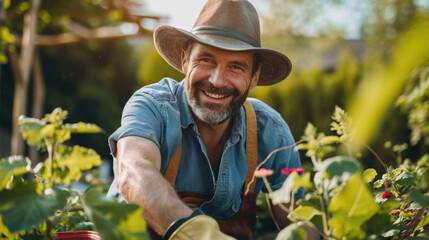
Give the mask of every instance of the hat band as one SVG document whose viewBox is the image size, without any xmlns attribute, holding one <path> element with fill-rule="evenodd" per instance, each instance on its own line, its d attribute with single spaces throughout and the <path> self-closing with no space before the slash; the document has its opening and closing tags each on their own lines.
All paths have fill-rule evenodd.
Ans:
<svg viewBox="0 0 429 240">
<path fill-rule="evenodd" d="M 254 47 L 261 47 L 261 45 L 251 37 L 243 32 L 239 31 L 238 30 L 224 27 L 216 26 L 200 25 L 202 26 L 195 27 L 192 31 L 192 33 L 196 35 L 199 34 L 204 34 L 217 35 L 224 36 L 240 40 L 245 42 L 249 44 Z"/>
</svg>

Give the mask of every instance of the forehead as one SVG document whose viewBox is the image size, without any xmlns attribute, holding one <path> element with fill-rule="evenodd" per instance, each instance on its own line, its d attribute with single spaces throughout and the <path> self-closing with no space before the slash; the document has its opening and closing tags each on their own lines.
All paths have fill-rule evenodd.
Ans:
<svg viewBox="0 0 429 240">
<path fill-rule="evenodd" d="M 240 60 L 245 61 L 251 63 L 253 59 L 254 54 L 252 52 L 244 51 L 229 51 L 209 46 L 198 43 L 194 43 L 192 47 L 191 54 L 192 56 L 196 57 L 200 55 L 212 55 L 212 57 L 217 58 L 228 58 L 236 60 Z"/>
</svg>

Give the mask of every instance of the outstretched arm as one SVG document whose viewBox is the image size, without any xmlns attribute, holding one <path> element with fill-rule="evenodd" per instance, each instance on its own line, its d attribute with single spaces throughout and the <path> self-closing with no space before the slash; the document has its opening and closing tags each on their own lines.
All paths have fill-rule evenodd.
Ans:
<svg viewBox="0 0 429 240">
<path fill-rule="evenodd" d="M 141 137 L 133 136 L 129 136 L 120 139 L 117 143 L 117 150 L 116 157 L 118 161 L 118 171 L 117 186 L 119 191 L 126 201 L 136 203 L 143 207 L 144 211 L 143 216 L 147 223 L 153 227 L 159 234 L 164 235 L 171 223 L 180 218 L 188 217 L 193 211 L 180 200 L 172 186 L 166 181 L 160 173 L 161 158 L 160 151 L 157 145 L 150 140 Z"/>
</svg>

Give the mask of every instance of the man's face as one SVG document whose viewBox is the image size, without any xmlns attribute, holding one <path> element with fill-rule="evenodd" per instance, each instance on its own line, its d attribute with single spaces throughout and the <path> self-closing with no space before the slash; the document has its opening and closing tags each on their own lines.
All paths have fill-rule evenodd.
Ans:
<svg viewBox="0 0 429 240">
<path fill-rule="evenodd" d="M 189 53 L 182 52 L 182 67 L 186 77 L 185 85 L 188 103 L 193 113 L 201 120 L 209 124 L 219 124 L 225 121 L 240 108 L 247 97 L 249 90 L 257 85 L 260 69 L 258 69 L 252 76 L 253 58 L 253 53 L 247 52 L 234 52 L 226 51 L 200 44 L 195 43 Z"/>
</svg>

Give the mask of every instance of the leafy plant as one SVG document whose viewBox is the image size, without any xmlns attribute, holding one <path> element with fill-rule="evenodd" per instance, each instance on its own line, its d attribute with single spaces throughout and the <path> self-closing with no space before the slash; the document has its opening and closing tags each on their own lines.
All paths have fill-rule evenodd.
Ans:
<svg viewBox="0 0 429 240">
<path fill-rule="evenodd" d="M 308 124 L 301 141 L 296 148 L 306 151 L 306 156 L 310 157 L 314 166 L 314 173 L 308 172 L 304 173 L 303 169 L 283 169 L 281 173 L 289 175 L 282 187 L 276 191 L 270 191 L 269 196 L 274 204 L 279 204 L 288 214 L 293 223 L 279 233 L 277 239 L 306 239 L 305 228 L 312 229 L 320 234 L 325 239 L 422 239 L 429 236 L 423 230 L 429 226 L 429 202 L 428 185 L 429 153 L 423 156 L 414 163 L 408 159 L 404 161 L 398 160 L 398 167 L 385 166 L 385 172 L 380 179 L 373 181 L 378 174 L 375 169 L 367 169 L 363 171 L 358 161 L 352 156 L 337 156 L 325 159 L 326 153 L 334 151 L 339 144 L 349 146 L 353 138 L 352 120 L 342 108 L 336 107 L 332 117 L 331 130 L 335 131 L 337 135 L 328 136 L 318 132 L 312 124 Z M 292 205 L 288 208 L 283 204 L 293 202 L 293 196 L 300 187 L 305 188 L 307 192 L 304 198 L 297 201 L 297 208 Z M 259 169 L 254 176 L 263 178 L 268 190 L 269 184 L 266 177 L 272 174 L 272 170 Z M 397 154 L 397 159 L 402 159 L 401 153 L 404 149 L 404 145 L 396 145 L 392 147 Z M 351 148 L 348 153 L 352 153 Z"/>
<path fill-rule="evenodd" d="M 50 239 L 54 236 L 56 231 L 68 231 L 88 229 L 95 229 L 103 239 L 148 239 L 145 222 L 142 218 L 142 210 L 138 205 L 121 203 L 113 199 L 108 199 L 94 187 L 88 189 L 84 194 L 71 189 L 69 184 L 80 179 L 83 172 L 101 165 L 101 158 L 94 150 L 79 146 L 68 146 L 65 142 L 70 139 L 72 133 L 99 133 L 103 131 L 96 125 L 80 122 L 73 124 L 63 123 L 69 113 L 57 107 L 53 112 L 40 119 L 30 118 L 23 116 L 19 117 L 19 122 L 23 136 L 29 145 L 35 145 L 40 149 L 47 152 L 47 159 L 32 168 L 31 162 L 27 157 L 19 156 L 12 156 L 0 160 L 0 237 L 11 239 Z"/>
</svg>

